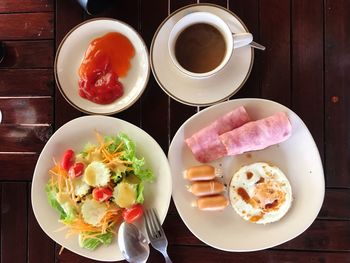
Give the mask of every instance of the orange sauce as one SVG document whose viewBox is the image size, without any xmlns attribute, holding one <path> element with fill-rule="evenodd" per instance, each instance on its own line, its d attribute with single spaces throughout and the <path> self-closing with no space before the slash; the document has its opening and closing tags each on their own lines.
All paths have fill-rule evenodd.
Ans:
<svg viewBox="0 0 350 263">
<path fill-rule="evenodd" d="M 248 180 L 252 178 L 254 174 L 252 172 L 248 171 L 246 174 Z"/>
<path fill-rule="evenodd" d="M 135 54 L 135 50 L 129 39 L 125 36 L 116 32 L 111 32 L 101 37 L 94 39 L 90 44 L 86 52 L 82 63 L 79 69 L 79 92 L 80 96 L 97 103 L 102 104 L 110 103 L 123 95 L 123 86 L 118 80 L 118 78 L 125 77 L 127 74 L 131 66 L 131 59 Z"/>
<path fill-rule="evenodd" d="M 249 219 L 251 222 L 256 222 L 263 218 L 264 217 L 264 213 L 261 213 L 261 214 L 253 216 Z"/>
<path fill-rule="evenodd" d="M 240 187 L 237 189 L 237 193 L 245 202 L 249 203 L 250 199 L 250 196 L 249 195 L 244 188 Z"/>
</svg>

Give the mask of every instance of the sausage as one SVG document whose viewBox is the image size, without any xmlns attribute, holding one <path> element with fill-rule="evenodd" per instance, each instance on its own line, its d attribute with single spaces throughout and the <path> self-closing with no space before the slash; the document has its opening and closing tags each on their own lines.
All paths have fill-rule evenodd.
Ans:
<svg viewBox="0 0 350 263">
<path fill-rule="evenodd" d="M 192 203 L 193 208 L 194 207 L 198 207 L 200 210 L 207 211 L 218 211 L 222 210 L 228 206 L 229 202 L 227 198 L 222 195 L 216 195 L 212 196 L 207 196 L 198 198 L 197 200 Z"/>
<path fill-rule="evenodd" d="M 211 195 L 218 194 L 224 191 L 225 190 L 225 186 L 221 183 L 217 181 L 213 180 L 214 181 L 210 181 L 196 182 L 192 184 L 192 185 L 188 187 L 188 191 L 197 196 Z"/>
<path fill-rule="evenodd" d="M 188 168 L 190 169 L 185 170 L 184 174 L 184 178 L 189 180 L 192 181 L 211 180 L 215 178 L 216 177 L 221 175 L 221 170 L 213 167 L 214 166 L 208 165 L 197 165 L 199 166 L 195 166 Z"/>
</svg>

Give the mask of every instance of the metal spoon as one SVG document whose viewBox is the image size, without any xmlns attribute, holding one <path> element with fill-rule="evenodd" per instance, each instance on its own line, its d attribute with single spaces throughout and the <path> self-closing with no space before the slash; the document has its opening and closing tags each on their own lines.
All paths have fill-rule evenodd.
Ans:
<svg viewBox="0 0 350 263">
<path fill-rule="evenodd" d="M 118 244 L 121 251 L 124 257 L 128 262 L 135 263 L 145 263 L 149 257 L 150 251 L 148 241 L 142 233 L 135 225 L 123 222 L 120 226 L 118 233 Z"/>
<path fill-rule="evenodd" d="M 253 41 L 250 43 L 250 46 L 256 49 L 265 50 L 266 49 L 265 46 L 262 45 Z"/>
</svg>

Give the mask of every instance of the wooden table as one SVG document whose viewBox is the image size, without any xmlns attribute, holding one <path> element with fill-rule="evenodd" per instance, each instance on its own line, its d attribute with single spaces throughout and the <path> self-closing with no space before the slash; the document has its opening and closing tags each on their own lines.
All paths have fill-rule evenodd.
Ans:
<svg viewBox="0 0 350 263">
<path fill-rule="evenodd" d="M 350 116 L 350 4 L 348 0 L 215 0 L 210 2 L 226 7 L 240 16 L 258 41 L 267 47 L 266 52 L 256 52 L 252 73 L 243 88 L 231 98 L 258 97 L 277 101 L 291 108 L 304 120 L 316 141 L 323 162 L 326 180 L 326 193 L 323 206 L 317 218 L 307 231 L 291 241 L 264 251 L 248 253 L 230 253 L 217 250 L 202 243 L 187 229 L 172 202 L 164 225 L 169 241 L 169 254 L 174 262 L 350 262 Z M 60 247 L 47 237 L 38 225 L 31 208 L 30 193 L 33 170 L 40 151 L 54 131 L 69 120 L 82 115 L 65 101 L 55 87 L 53 73 L 53 62 L 56 48 L 65 34 L 74 26 L 91 17 L 85 14 L 74 0 L 0 0 L 0 39 L 5 42 L 7 54 L 0 66 L 0 108 L 3 118 L 0 128 L 0 136 L 1 250 L 1 262 L 93 262 L 65 250 L 58 256 Z M 114 116 L 138 125 L 156 139 L 166 153 L 173 135 L 182 123 L 200 109 L 180 104 L 166 95 L 151 76 L 146 90 L 137 103 L 127 110 Z M 128 23 L 138 30 L 149 47 L 153 35 L 159 24 L 170 12 L 188 4 L 196 3 L 196 0 L 119 0 L 103 15 L 116 18 Z M 149 262 L 163 262 L 163 257 L 152 249 Z"/>
</svg>

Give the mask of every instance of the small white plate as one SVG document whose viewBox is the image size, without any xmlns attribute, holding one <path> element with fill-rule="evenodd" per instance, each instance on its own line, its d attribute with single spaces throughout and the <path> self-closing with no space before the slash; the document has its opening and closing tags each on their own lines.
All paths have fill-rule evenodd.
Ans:
<svg viewBox="0 0 350 263">
<path fill-rule="evenodd" d="M 173 184 L 173 200 L 182 219 L 195 236 L 212 247 L 227 251 L 254 251 L 273 247 L 296 237 L 307 229 L 315 219 L 323 203 L 325 188 L 323 168 L 317 147 L 309 131 L 301 119 L 287 107 L 272 101 L 260 99 L 239 99 L 225 102 L 208 108 L 196 114 L 184 123 L 176 133 L 170 146 L 168 156 L 171 169 Z M 218 168 L 220 164 L 224 172 L 224 181 L 228 186 L 232 176 L 241 166 L 255 162 L 262 161 L 274 164 L 280 168 L 287 176 L 291 184 L 294 199 L 291 208 L 280 221 L 265 225 L 260 225 L 245 221 L 235 212 L 231 205 L 223 211 L 217 212 L 207 212 L 191 207 L 191 201 L 196 198 L 184 187 L 190 183 L 181 176 L 184 170 L 198 163 L 184 141 L 187 138 L 219 117 L 241 105 L 245 107 L 253 120 L 261 119 L 280 111 L 287 113 L 292 125 L 292 136 L 284 142 L 265 149 L 231 157 L 226 157 L 211 163 Z"/>
<path fill-rule="evenodd" d="M 156 208 L 162 223 L 166 216 L 170 201 L 171 195 L 171 181 L 170 168 L 166 156 L 161 148 L 155 140 L 143 130 L 125 121 L 115 118 L 104 116 L 85 116 L 73 120 L 67 123 L 57 130 L 44 147 L 38 159 L 34 172 L 31 195 L 33 210 L 36 218 L 39 224 L 46 234 L 57 243 L 73 252 L 91 259 L 105 261 L 115 261 L 124 259 L 117 244 L 117 237 L 115 237 L 112 243 L 108 246 L 102 246 L 93 251 L 79 247 L 77 235 L 70 238 L 65 238 L 66 230 L 56 231 L 65 226 L 58 221 L 60 215 L 48 204 L 45 187 L 49 179 L 48 171 L 53 167 L 53 158 L 59 160 L 63 153 L 69 148 L 78 151 L 88 142 L 94 143 L 96 140 L 94 130 L 98 131 L 104 135 L 115 135 L 120 132 L 127 134 L 135 143 L 137 155 L 145 158 L 146 164 L 154 173 L 156 178 L 154 182 L 145 184 L 144 197 L 144 209 Z M 146 233 L 141 219 L 140 228 Z"/>
<path fill-rule="evenodd" d="M 237 15 L 222 7 L 210 4 L 197 4 L 190 5 L 180 9 L 173 13 L 160 25 L 153 38 L 150 51 L 150 58 L 152 71 L 156 80 L 162 89 L 170 96 L 174 99 L 184 104 L 196 106 L 207 106 L 227 99 L 237 92 L 243 85 L 250 74 L 254 58 L 254 52 L 252 48 L 248 46 L 234 50 L 233 54 L 228 63 L 224 68 L 214 75 L 206 78 L 198 79 L 192 78 L 180 71 L 172 62 L 168 49 L 168 39 L 171 31 L 176 22 L 186 15 L 190 13 L 199 11 L 212 13 L 218 16 L 226 22 L 230 28 L 232 32 L 237 33 L 249 32 L 247 28 Z"/>
<path fill-rule="evenodd" d="M 83 22 L 71 30 L 64 38 L 58 48 L 55 59 L 54 67 L 56 83 L 64 98 L 74 107 L 83 112 L 90 114 L 113 114 L 124 110 L 133 105 L 142 94 L 148 82 L 150 72 L 148 51 L 146 46 L 140 35 L 130 26 L 120 21 L 107 18 L 98 18 Z M 79 96 L 78 89 L 78 82 L 79 78 L 78 71 L 86 51 L 91 41 L 110 32 L 118 32 L 124 35 L 130 40 L 134 47 L 135 51 L 135 55 L 131 61 L 131 67 L 126 77 L 119 79 L 124 87 L 124 95 L 111 104 L 103 105 L 97 104 L 90 101 Z"/>
</svg>

